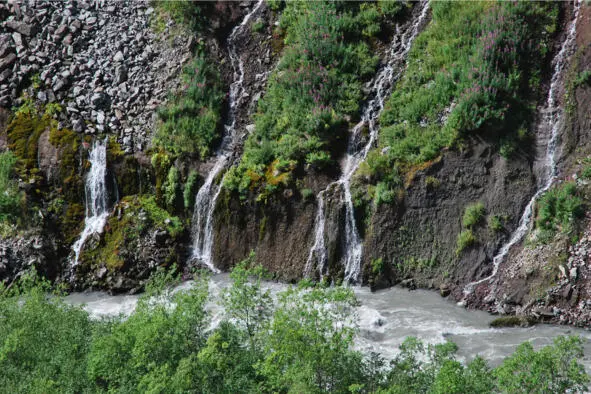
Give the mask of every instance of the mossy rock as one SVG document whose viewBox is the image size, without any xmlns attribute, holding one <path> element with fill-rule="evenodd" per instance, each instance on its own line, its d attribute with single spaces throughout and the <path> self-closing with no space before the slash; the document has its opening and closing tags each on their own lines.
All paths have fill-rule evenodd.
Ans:
<svg viewBox="0 0 591 394">
<path fill-rule="evenodd" d="M 158 207 L 153 196 L 126 196 L 114 207 L 114 214 L 109 218 L 99 243 L 93 247 L 84 249 L 81 255 L 81 261 L 89 270 L 104 265 L 109 272 L 134 270 L 137 266 L 147 264 L 148 257 L 166 265 L 177 262 L 175 246 L 179 241 L 185 230 L 182 222 L 177 216 L 172 216 L 162 208 Z M 168 241 L 160 244 L 154 234 L 163 234 L 160 236 Z"/>
<path fill-rule="evenodd" d="M 37 165 L 38 146 L 38 142 L 41 135 L 50 125 L 50 119 L 44 116 L 42 117 L 34 113 L 26 112 L 17 112 L 7 127 L 8 147 L 19 158 L 20 170 L 20 175 L 24 175 L 29 171 L 35 169 Z"/>
<path fill-rule="evenodd" d="M 62 189 L 62 192 L 66 200 L 74 203 L 82 200 L 84 193 L 84 186 L 81 168 L 79 168 L 80 158 L 80 149 L 82 141 L 80 135 L 68 129 L 60 129 L 51 126 L 49 138 L 50 143 L 59 150 L 59 166 Z"/>
</svg>

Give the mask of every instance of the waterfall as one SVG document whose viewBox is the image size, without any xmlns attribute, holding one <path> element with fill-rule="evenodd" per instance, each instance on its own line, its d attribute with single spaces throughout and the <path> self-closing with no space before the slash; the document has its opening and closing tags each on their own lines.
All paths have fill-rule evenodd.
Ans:
<svg viewBox="0 0 591 394">
<path fill-rule="evenodd" d="M 342 175 L 338 180 L 330 184 L 317 195 L 317 201 L 318 209 L 315 221 L 314 244 L 310 250 L 305 269 L 304 275 L 309 277 L 315 264 L 321 277 L 325 274 L 327 258 L 325 243 L 325 200 L 330 189 L 335 187 L 341 190 L 341 200 L 345 205 L 346 210 L 345 225 L 345 254 L 343 259 L 345 268 L 345 281 L 354 283 L 358 281 L 361 269 L 361 262 L 363 251 L 363 244 L 356 227 L 353 204 L 350 187 L 351 179 L 360 164 L 365 158 L 374 145 L 378 136 L 379 126 L 377 122 L 393 84 L 402 74 L 406 62 L 406 58 L 411 46 L 427 17 L 429 7 L 427 1 L 422 1 L 417 7 L 419 8 L 412 21 L 404 28 L 396 27 L 397 31 L 387 55 L 386 64 L 381 67 L 372 83 L 369 97 L 373 97 L 366 104 L 363 110 L 361 120 L 351 131 L 346 155 L 342 169 Z M 364 145 L 360 142 L 361 132 L 366 125 L 369 129 L 369 138 Z"/>
<path fill-rule="evenodd" d="M 231 162 L 232 153 L 237 143 L 236 113 L 246 93 L 243 86 L 244 78 L 244 63 L 237 52 L 236 43 L 238 37 L 245 29 L 252 16 L 261 8 L 264 0 L 259 0 L 255 7 L 245 16 L 241 23 L 233 29 L 228 38 L 227 43 L 230 60 L 233 71 L 233 81 L 230 87 L 228 121 L 224 128 L 224 136 L 221 144 L 215 156 L 215 162 L 204 183 L 198 192 L 196 197 L 192 222 L 192 235 L 193 243 L 191 260 L 196 260 L 204 264 L 213 272 L 217 272 L 212 256 L 213 240 L 213 215 L 217 199 L 221 191 L 223 180 L 213 184 Z"/>
<path fill-rule="evenodd" d="M 75 255 L 73 264 L 75 267 L 78 263 L 81 250 L 89 236 L 102 233 L 104 226 L 109 215 L 107 180 L 107 151 L 108 138 L 102 140 L 96 139 L 89 154 L 90 170 L 86 177 L 85 186 L 85 226 L 78 240 L 73 244 L 72 249 Z"/>
<path fill-rule="evenodd" d="M 491 275 L 477 281 L 467 284 L 464 289 L 464 299 L 471 294 L 477 285 L 491 280 L 496 276 L 500 265 L 512 247 L 521 241 L 528 231 L 533 217 L 535 201 L 551 187 L 557 175 L 556 154 L 558 146 L 560 127 L 561 129 L 562 111 L 558 102 L 558 93 L 562 72 L 566 69 L 569 58 L 574 49 L 575 44 L 577 21 L 582 0 L 577 0 L 575 5 L 573 18 L 569 26 L 566 37 L 560 50 L 553 60 L 554 67 L 545 107 L 542 111 L 543 117 L 538 127 L 538 141 L 545 130 L 550 130 L 550 137 L 546 149 L 542 152 L 543 156 L 539 160 L 542 167 L 538 181 L 538 189 L 528 203 L 521 217 L 518 228 L 514 232 L 508 242 L 503 245 L 493 259 L 493 270 Z"/>
</svg>

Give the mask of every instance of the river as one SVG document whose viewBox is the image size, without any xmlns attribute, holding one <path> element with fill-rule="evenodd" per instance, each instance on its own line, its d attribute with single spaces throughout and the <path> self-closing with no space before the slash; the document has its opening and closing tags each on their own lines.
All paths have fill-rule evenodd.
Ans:
<svg viewBox="0 0 591 394">
<path fill-rule="evenodd" d="M 429 343 L 440 343 L 448 339 L 459 345 L 459 360 L 468 361 L 478 355 L 484 357 L 493 365 L 499 364 L 503 358 L 514 352 L 518 344 L 530 340 L 536 349 L 551 343 L 555 336 L 573 334 L 583 336 L 589 340 L 585 347 L 585 356 L 584 363 L 587 371 L 591 373 L 591 332 L 566 326 L 546 325 L 539 325 L 527 328 L 490 328 L 489 324 L 495 317 L 485 312 L 466 309 L 434 292 L 423 290 L 410 291 L 403 288 L 396 287 L 372 293 L 367 287 L 353 287 L 361 305 L 355 309 L 358 315 L 359 331 L 356 341 L 356 347 L 364 352 L 375 351 L 390 359 L 396 355 L 398 347 L 407 336 L 415 336 Z M 109 295 L 103 292 L 70 293 L 66 298 L 66 302 L 73 305 L 81 305 L 94 318 L 111 317 L 133 313 L 139 295 Z M 230 284 L 229 274 L 216 274 L 211 277 L 209 288 L 211 300 L 207 307 L 212 317 L 212 325 L 216 325 L 222 317 L 223 311 L 216 301 L 222 289 Z M 269 288 L 272 294 L 285 290 L 288 285 L 275 282 L 265 282 L 264 287 Z M 180 290 L 192 286 L 192 281 L 181 283 L 176 289 Z"/>
</svg>

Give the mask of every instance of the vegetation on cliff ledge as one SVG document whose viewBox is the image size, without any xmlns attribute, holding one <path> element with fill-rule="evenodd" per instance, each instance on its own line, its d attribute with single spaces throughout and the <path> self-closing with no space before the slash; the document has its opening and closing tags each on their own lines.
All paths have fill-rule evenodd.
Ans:
<svg viewBox="0 0 591 394">
<path fill-rule="evenodd" d="M 453 146 L 466 137 L 477 134 L 496 140 L 506 156 L 517 149 L 517 144 L 528 139 L 528 131 L 541 90 L 540 84 L 551 55 L 551 41 L 557 28 L 559 5 L 555 3 L 507 2 L 501 1 L 447 2 L 431 2 L 433 21 L 415 40 L 409 54 L 405 73 L 395 88 L 381 116 L 380 149 L 374 155 L 384 155 L 383 159 L 370 161 L 370 172 L 377 174 L 377 183 L 383 183 L 382 190 L 400 187 L 399 178 L 387 176 L 393 167 L 396 173 L 412 171 L 413 167 L 438 157 L 443 148 Z"/>
<path fill-rule="evenodd" d="M 277 69 L 270 78 L 265 96 L 259 103 L 254 132 L 247 139 L 240 165 L 232 169 L 226 179 L 225 187 L 245 193 L 249 190 L 262 188 L 262 193 L 270 193 L 293 181 L 296 174 L 307 166 L 320 169 L 333 165 L 346 145 L 348 120 L 358 118 L 363 97 L 362 82 L 369 80 L 375 71 L 378 59 L 372 52 L 369 44 L 381 30 L 382 18 L 394 16 L 401 9 L 398 5 L 394 9 L 380 8 L 378 4 L 315 1 L 311 2 L 286 2 L 280 21 L 278 33 L 285 34 L 285 49 Z"/>
</svg>

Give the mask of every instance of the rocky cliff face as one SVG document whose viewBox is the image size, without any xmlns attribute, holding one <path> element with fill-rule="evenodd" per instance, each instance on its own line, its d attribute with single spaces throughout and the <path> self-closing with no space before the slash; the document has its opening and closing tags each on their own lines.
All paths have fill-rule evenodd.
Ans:
<svg viewBox="0 0 591 394">
<path fill-rule="evenodd" d="M 475 294 L 467 300 L 469 304 L 492 312 L 525 314 L 542 320 L 582 326 L 588 326 L 591 322 L 591 306 L 587 301 L 590 295 L 589 281 L 591 277 L 588 266 L 591 253 L 589 233 L 590 218 L 588 213 L 575 223 L 576 230 L 572 235 L 557 234 L 548 241 L 540 242 L 540 231 L 534 228 L 522 243 L 513 249 L 508 257 L 501 265 L 498 276 L 495 280 L 478 288 Z M 590 141 L 591 121 L 588 108 L 591 104 L 591 88 L 588 83 L 581 83 L 580 77 L 591 65 L 591 7 L 582 6 L 576 37 L 576 51 L 572 58 L 565 85 L 564 105 L 566 109 L 565 120 L 562 129 L 562 149 L 559 167 L 558 185 L 574 180 L 588 211 L 590 194 L 589 183 L 584 174 L 587 163 L 587 157 L 591 154 Z"/>
<path fill-rule="evenodd" d="M 24 192 L 36 218 L 19 229 L 17 236 L 0 231 L 0 279 L 11 279 L 31 265 L 51 278 L 67 280 L 73 274 L 75 288 L 99 287 L 117 291 L 137 290 L 156 267 L 177 263 L 185 268 L 190 254 L 190 212 L 173 207 L 166 212 L 158 194 L 165 180 L 149 160 L 154 151 L 149 144 L 158 121 L 156 111 L 175 92 L 184 89 L 179 75 L 198 47 L 206 48 L 212 61 L 219 66 L 222 83 L 227 91 L 234 78 L 225 45 L 229 33 L 253 5 L 248 3 L 215 3 L 207 29 L 199 35 L 165 17 L 148 2 L 30 2 L 0 3 L 0 137 L 0 151 L 17 149 L 28 164 L 20 173 L 19 189 Z M 461 147 L 443 151 L 436 159 L 408 170 L 403 189 L 390 204 L 356 206 L 357 226 L 363 241 L 362 282 L 376 288 L 398 284 L 436 289 L 462 300 L 464 285 L 492 273 L 492 259 L 517 226 L 525 206 L 536 190 L 536 148 L 547 141 L 541 139 L 528 150 L 519 150 L 509 158 L 501 157 L 497 138 L 468 137 Z M 302 277 L 312 244 L 317 207 L 316 194 L 340 176 L 335 169 L 330 173 L 307 168 L 297 185 L 261 200 L 254 191 L 244 198 L 223 188 L 215 209 L 213 259 L 219 269 L 228 270 L 255 250 L 258 260 L 281 280 L 296 281 Z M 494 282 L 478 287 L 466 304 L 503 313 L 526 313 L 554 321 L 588 324 L 591 320 L 585 299 L 591 294 L 587 256 L 591 251 L 590 217 L 583 219 L 576 241 L 559 234 L 546 244 L 526 241 L 512 249 Z M 591 7 L 583 4 L 577 37 L 577 51 L 565 83 L 567 115 L 561 140 L 560 181 L 580 173 L 586 165 L 583 158 L 591 154 L 591 121 L 587 110 L 591 104 L 591 89 L 588 83 L 572 83 L 591 65 Z M 265 4 L 253 24 L 264 19 L 262 27 L 246 29 L 237 49 L 244 63 L 245 98 L 236 112 L 238 135 L 242 141 L 252 131 L 257 104 L 281 52 L 281 40 L 273 35 L 278 15 Z M 108 165 L 119 198 L 103 232 L 91 238 L 74 273 L 68 269 L 72 244 L 84 224 L 84 176 L 88 169 L 87 150 L 93 138 L 110 135 Z M 327 217 L 326 240 L 328 276 L 336 281 L 343 279 L 345 209 L 337 192 L 328 194 L 325 207 Z M 472 229 L 473 240 L 460 250 L 457 237 L 465 228 L 462 219 L 467 207 L 481 202 L 484 212 Z M 213 160 L 178 160 L 174 162 L 184 180 L 192 169 L 198 173 L 198 187 L 213 166 Z M 586 201 L 591 201 L 588 182 L 579 176 L 577 182 Z M 236 143 L 231 162 L 240 161 L 241 143 Z M 32 109 L 34 116 L 12 111 L 12 107 Z M 383 55 L 384 42 L 375 44 L 377 54 Z M 554 52 L 562 38 L 557 34 Z"/>
</svg>

